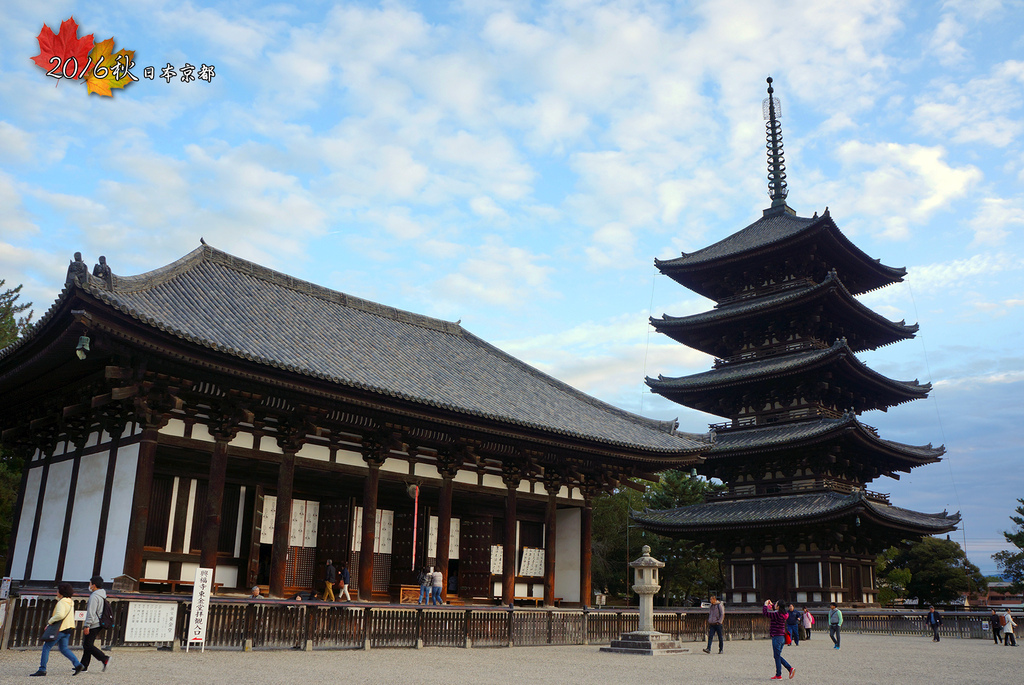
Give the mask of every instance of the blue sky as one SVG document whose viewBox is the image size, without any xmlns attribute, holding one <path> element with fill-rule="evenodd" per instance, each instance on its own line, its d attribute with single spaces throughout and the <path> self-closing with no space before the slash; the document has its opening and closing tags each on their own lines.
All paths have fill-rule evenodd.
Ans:
<svg viewBox="0 0 1024 685">
<path fill-rule="evenodd" d="M 890 318 L 921 323 L 919 338 L 860 356 L 890 377 L 934 382 L 933 398 L 862 417 L 890 440 L 948 445 L 948 460 L 869 487 L 892 494 L 894 504 L 924 511 L 962 510 L 969 555 L 987 573 L 1024 483 L 1019 459 L 1024 373 L 1021 333 L 1024 308 L 1024 10 L 1020 2 L 807 1 L 619 2 L 305 3 L 301 9 L 282 4 L 145 1 L 88 3 L 6 0 L 0 13 L 0 279 L 23 284 L 39 315 L 59 292 L 70 255 L 79 249 L 91 265 L 103 253 L 116 274 L 135 274 L 169 263 L 205 241 L 216 247 L 320 284 L 387 304 L 462 323 L 467 329 L 552 374 L 613 404 L 701 432 L 715 419 L 651 396 L 642 383 L 644 375 L 683 375 L 708 369 L 712 360 L 649 331 L 647 316 L 701 312 L 711 304 L 656 273 L 652 261 L 703 247 L 751 223 L 767 205 L 762 100 L 770 73 L 781 101 L 791 206 L 803 217 L 828 207 L 841 229 L 873 258 L 910 270 L 906 282 L 865 296 L 863 301 Z M 135 51 L 137 82 L 110 98 L 87 96 L 81 83 L 55 82 L 31 62 L 43 23 L 55 28 L 72 14 L 86 33 Z M 144 79 L 144 66 L 214 65 L 210 83 Z"/>
</svg>

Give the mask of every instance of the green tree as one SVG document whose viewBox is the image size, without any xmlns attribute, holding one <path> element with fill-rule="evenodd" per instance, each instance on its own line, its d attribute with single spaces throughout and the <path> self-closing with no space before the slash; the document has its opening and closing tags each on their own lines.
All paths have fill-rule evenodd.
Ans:
<svg viewBox="0 0 1024 685">
<path fill-rule="evenodd" d="M 30 324 L 33 314 L 31 310 L 32 302 L 19 304 L 17 301 L 20 295 L 23 285 L 18 285 L 16 288 L 0 291 L 0 350 L 16 341 Z M 6 281 L 0 278 L 0 290 L 4 287 Z M 30 311 L 27 316 L 19 317 L 26 310 Z"/>
<path fill-rule="evenodd" d="M 718 554 L 703 545 L 673 539 L 642 530 L 628 519 L 629 512 L 646 508 L 667 509 L 703 502 L 707 493 L 722 488 L 702 479 L 689 476 L 686 472 L 672 470 L 661 473 L 660 483 L 634 482 L 648 486 L 642 494 L 624 486 L 596 498 L 593 507 L 592 548 L 592 583 L 595 591 L 607 589 L 613 596 L 623 596 L 631 592 L 632 578 L 628 563 L 640 556 L 641 547 L 646 544 L 652 547 L 652 556 L 667 563 L 661 574 L 662 600 L 668 603 L 682 602 L 686 598 L 722 588 L 722 577 Z"/>
<path fill-rule="evenodd" d="M 11 531 L 11 526 L 22 470 L 22 461 L 10 451 L 0 446 L 0 572 L 6 567 L 6 559 Z M 33 313 L 31 309 L 32 303 L 18 303 L 23 285 L 10 289 L 3 290 L 6 281 L 0 278 L 0 350 L 14 343 L 31 324 Z M 27 311 L 27 315 L 19 316 Z"/>
<path fill-rule="evenodd" d="M 906 586 L 906 595 L 917 599 L 924 604 L 948 604 L 958 599 L 962 594 L 974 592 L 978 593 L 986 591 L 987 584 L 978 567 L 969 561 L 959 544 L 948 539 L 927 537 L 919 542 L 915 542 L 898 551 L 888 565 L 888 569 L 902 569 L 910 572 L 910 579 Z"/>
<path fill-rule="evenodd" d="M 1024 590 L 1024 498 L 1018 500 L 1021 505 L 1014 510 L 1021 516 L 1010 516 L 1011 521 L 1017 525 L 1017 531 L 1004 531 L 1004 536 L 1008 542 L 1016 547 L 1018 551 L 1005 550 L 997 553 L 992 556 L 1002 572 L 1004 579 L 1012 584 L 1012 591 L 1017 592 Z"/>
<path fill-rule="evenodd" d="M 878 601 L 883 606 L 891 605 L 896 599 L 905 599 L 907 595 L 907 588 L 911 580 L 911 571 L 907 568 L 898 568 L 892 565 L 901 550 L 897 547 L 891 547 L 880 553 L 876 561 L 876 579 L 879 591 Z"/>
</svg>

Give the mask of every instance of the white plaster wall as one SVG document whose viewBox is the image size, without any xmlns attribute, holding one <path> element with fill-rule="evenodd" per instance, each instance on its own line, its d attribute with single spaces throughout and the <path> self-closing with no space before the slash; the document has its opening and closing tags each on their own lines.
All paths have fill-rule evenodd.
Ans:
<svg viewBox="0 0 1024 685">
<path fill-rule="evenodd" d="M 488 474 L 483 475 L 483 486 L 486 487 L 505 489 L 507 489 L 501 477 L 496 475 Z"/>
<path fill-rule="evenodd" d="M 200 423 L 194 423 L 192 427 L 191 439 L 209 442 L 216 442 L 210 431 L 207 425 Z"/>
<path fill-rule="evenodd" d="M 354 466 L 366 467 L 366 463 L 359 453 L 348 450 L 337 450 L 336 455 L 336 459 L 337 463 Z"/>
<path fill-rule="evenodd" d="M 43 498 L 43 508 L 37 540 L 32 571 L 32 579 L 51 579 L 55 577 L 66 510 L 72 467 L 71 460 L 51 465 Z"/>
<path fill-rule="evenodd" d="M 279 445 L 275 437 L 265 435 L 260 437 L 259 447 L 260 451 L 279 454 L 283 454 L 283 450 Z"/>
<path fill-rule="evenodd" d="M 159 433 L 171 436 L 183 437 L 185 432 L 185 422 L 179 419 L 170 419 L 165 426 L 159 429 Z"/>
<path fill-rule="evenodd" d="M 164 580 L 168 579 L 169 565 L 169 561 L 151 560 L 146 560 L 144 566 L 143 577 L 149 579 Z M 107 576 L 102 576 L 107 580 Z"/>
<path fill-rule="evenodd" d="M 238 569 L 236 566 L 222 565 L 217 565 L 215 573 L 215 582 L 222 584 L 224 588 L 233 588 L 238 586 Z"/>
<path fill-rule="evenodd" d="M 555 581 L 554 594 L 566 602 L 579 602 L 580 579 L 581 523 L 581 511 L 577 508 L 556 510 L 556 536 Z"/>
<path fill-rule="evenodd" d="M 431 479 L 440 479 L 440 475 L 437 470 L 436 467 L 430 464 L 416 463 L 414 466 L 414 475 L 417 477 Z M 474 476 L 473 482 L 475 482 L 475 478 Z"/>
<path fill-rule="evenodd" d="M 300 449 L 296 455 L 298 457 L 311 459 L 319 461 L 329 462 L 330 458 L 330 448 L 324 445 L 305 443 Z"/>
<path fill-rule="evenodd" d="M 229 442 L 230 446 L 240 447 L 246 449 L 252 449 L 254 441 L 252 433 L 240 432 Z"/>
<path fill-rule="evenodd" d="M 454 479 L 455 482 L 472 484 L 476 485 L 478 481 L 478 476 L 476 472 L 467 470 L 459 470 Z"/>
<path fill-rule="evenodd" d="M 100 575 L 107 579 L 111 579 L 123 573 L 129 526 L 132 514 L 136 470 L 140 445 L 136 443 L 122 447 L 118 451 L 103 554 Z"/>
<path fill-rule="evenodd" d="M 92 575 L 108 458 L 107 453 L 82 456 L 79 472 L 63 576 L 64 581 L 87 581 Z"/>
<path fill-rule="evenodd" d="M 409 470 L 409 463 L 406 459 L 392 458 L 387 458 L 380 468 L 381 471 L 391 472 L 403 474 L 408 474 Z"/>
<path fill-rule="evenodd" d="M 21 511 L 17 536 L 12 559 L 12 578 L 24 580 L 25 565 L 27 560 L 27 555 L 31 540 L 31 536 L 42 471 L 42 467 L 31 468 L 26 484 L 26 488 Z"/>
<path fill-rule="evenodd" d="M 98 431 L 89 435 L 89 436 L 84 447 L 87 448 L 93 447 L 100 444 L 101 432 Z"/>
</svg>

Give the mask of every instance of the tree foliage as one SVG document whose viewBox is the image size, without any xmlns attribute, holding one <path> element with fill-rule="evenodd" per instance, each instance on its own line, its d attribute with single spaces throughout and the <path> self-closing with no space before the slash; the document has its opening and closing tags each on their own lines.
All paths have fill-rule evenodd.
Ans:
<svg viewBox="0 0 1024 685">
<path fill-rule="evenodd" d="M 22 461 L 10 451 L 0 446 L 0 570 L 4 569 L 11 531 L 11 526 L 21 475 Z M 30 324 L 33 314 L 31 310 L 32 303 L 18 303 L 22 285 L 4 290 L 5 280 L 0 278 L 0 350 L 15 342 Z M 27 315 L 19 316 L 27 311 Z"/>
<path fill-rule="evenodd" d="M 876 562 L 876 580 L 879 592 L 878 601 L 883 606 L 891 605 L 896 599 L 906 599 L 908 586 L 911 580 L 911 571 L 907 568 L 895 568 L 893 563 L 900 551 L 898 547 L 890 547 L 878 555 Z"/>
<path fill-rule="evenodd" d="M 21 293 L 22 285 L 18 285 L 16 288 L 0 291 L 0 350 L 16 341 L 24 331 L 31 323 L 33 312 L 29 309 L 33 306 L 31 302 L 19 304 L 17 301 Z M 4 287 L 6 281 L 0 278 L 0 290 Z M 25 316 L 18 316 L 27 310 L 30 312 Z"/>
<path fill-rule="evenodd" d="M 624 487 L 596 498 L 593 506 L 592 553 L 592 583 L 595 591 L 607 589 L 613 596 L 625 596 L 632 586 L 632 571 L 627 564 L 640 556 L 642 545 L 650 545 L 651 555 L 667 564 L 661 573 L 661 601 L 678 606 L 691 597 L 705 597 L 710 592 L 723 589 L 723 582 L 719 554 L 702 544 L 673 539 L 642 530 L 629 521 L 627 513 L 645 508 L 668 509 L 703 502 L 706 494 L 722 487 L 680 471 L 675 470 L 662 473 L 660 482 L 650 485 L 643 494 Z"/>
<path fill-rule="evenodd" d="M 1004 579 L 1012 584 L 1011 588 L 1015 593 L 1024 590 L 1024 497 L 1017 501 L 1021 504 L 1015 510 L 1020 516 L 1010 516 L 1011 521 L 1015 523 L 1017 527 L 1016 531 L 1005 531 L 1003 534 L 1007 541 L 1016 547 L 1018 551 L 1004 550 L 992 555 L 1003 575 Z"/>
<path fill-rule="evenodd" d="M 969 561 L 959 544 L 948 539 L 926 537 L 922 541 L 913 543 L 892 553 L 884 566 L 886 577 L 892 577 L 892 572 L 898 570 L 909 572 L 909 579 L 904 575 L 898 577 L 906 581 L 905 596 L 918 599 L 922 604 L 947 604 L 959 599 L 962 594 L 985 592 L 987 584 L 978 567 Z"/>
</svg>

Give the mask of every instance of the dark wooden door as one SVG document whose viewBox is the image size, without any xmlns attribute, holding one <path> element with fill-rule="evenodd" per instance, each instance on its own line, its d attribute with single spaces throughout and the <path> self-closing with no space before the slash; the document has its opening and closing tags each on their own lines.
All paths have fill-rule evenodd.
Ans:
<svg viewBox="0 0 1024 685">
<path fill-rule="evenodd" d="M 492 597 L 490 568 L 490 547 L 492 543 L 492 517 L 462 518 L 461 527 L 458 571 L 459 596 L 467 598 L 478 597 Z"/>
<path fill-rule="evenodd" d="M 762 566 L 761 573 L 762 576 L 760 584 L 761 596 L 760 598 L 762 602 L 767 599 L 776 600 L 789 601 L 788 585 L 786 581 L 786 575 L 787 567 L 780 564 L 778 565 L 766 565 Z"/>
</svg>

